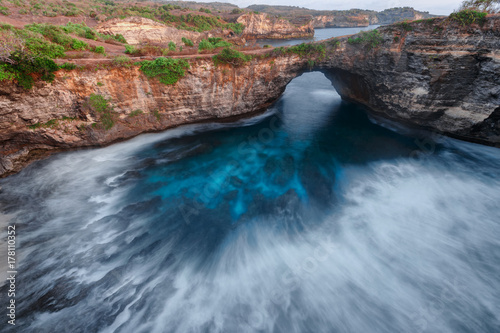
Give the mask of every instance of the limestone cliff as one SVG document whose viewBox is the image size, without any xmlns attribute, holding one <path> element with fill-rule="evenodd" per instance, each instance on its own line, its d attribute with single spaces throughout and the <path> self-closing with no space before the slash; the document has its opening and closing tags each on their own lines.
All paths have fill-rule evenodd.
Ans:
<svg viewBox="0 0 500 333">
<path fill-rule="evenodd" d="M 371 10 L 354 9 L 348 10 L 315 10 L 293 6 L 280 6 L 258 5 L 252 5 L 247 8 L 254 11 L 261 12 L 276 16 L 285 17 L 292 20 L 297 17 L 309 16 L 312 20 L 312 24 L 314 28 L 342 27 L 355 27 L 366 26 L 376 24 L 390 24 L 407 20 L 416 20 L 435 17 L 428 12 L 424 12 L 416 10 L 410 7 L 397 7 L 383 10 L 379 12 Z"/>
<path fill-rule="evenodd" d="M 264 110 L 283 92 L 287 84 L 303 66 L 304 61 L 295 56 L 273 59 L 257 59 L 245 66 L 237 68 L 226 65 L 215 67 L 210 57 L 190 60 L 190 68 L 186 76 L 174 85 L 165 85 L 156 80 L 145 77 L 138 67 L 72 71 L 58 71 L 53 83 L 39 82 L 32 90 L 27 91 L 12 84 L 0 85 L 0 176 L 18 171 L 30 161 L 50 151 L 89 146 L 99 146 L 132 137 L 144 132 L 159 131 L 182 124 L 235 117 Z M 87 107 L 90 94 L 99 94 L 110 100 L 115 114 L 115 125 L 109 130 L 93 125 L 99 117 Z"/>
<path fill-rule="evenodd" d="M 215 66 L 209 56 L 189 59 L 191 66 L 186 76 L 173 85 L 163 85 L 156 80 L 146 78 L 135 65 L 129 68 L 106 65 L 82 70 L 58 71 L 54 83 L 38 82 L 30 92 L 8 82 L 0 86 L 0 177 L 19 170 L 30 161 L 48 151 L 80 147 L 104 145 L 150 131 L 157 131 L 187 123 L 219 120 L 246 115 L 263 110 L 279 97 L 291 79 L 308 70 L 319 70 L 325 73 L 343 98 L 365 105 L 370 113 L 377 116 L 413 126 L 422 127 L 459 138 L 500 147 L 500 16 L 490 15 L 482 25 L 474 24 L 462 26 L 447 19 L 441 19 L 383 27 L 359 43 L 352 43 L 358 36 L 323 42 L 327 52 L 312 55 L 312 59 L 279 50 L 268 55 L 260 54 L 243 66 L 235 68 L 228 65 Z M 99 117 L 87 106 L 90 94 L 99 94 L 109 99 L 114 109 L 115 125 L 108 130 L 94 124 Z"/>
<path fill-rule="evenodd" d="M 371 16 L 367 14 L 361 14 L 356 16 L 348 16 L 348 17 L 336 15 L 322 15 L 314 16 L 312 20 L 312 24 L 314 28 L 319 28 L 342 27 L 364 27 L 370 24 L 377 24 L 371 21 Z"/>
<path fill-rule="evenodd" d="M 310 20 L 308 19 L 306 23 L 294 25 L 288 20 L 268 15 L 264 13 L 258 14 L 253 13 L 251 14 L 245 14 L 238 17 L 237 22 L 242 24 L 246 27 L 243 32 L 243 37 L 249 39 L 265 38 L 274 39 L 298 38 L 309 37 L 314 37 L 314 29 Z"/>
<path fill-rule="evenodd" d="M 372 24 L 390 24 L 407 20 L 411 21 L 413 20 L 417 20 L 431 18 L 435 16 L 430 14 L 427 12 L 418 11 L 410 7 L 402 7 L 396 8 L 387 9 L 383 11 L 376 13 L 371 20 Z"/>
<path fill-rule="evenodd" d="M 329 76 L 340 95 L 344 98 L 367 106 L 372 113 L 397 122 L 426 128 L 466 140 L 500 146 L 500 16 L 489 16 L 483 25 L 473 24 L 464 27 L 447 19 L 435 19 L 409 25 L 394 25 L 379 29 L 382 40 L 381 45 L 372 49 L 362 44 L 350 44 L 344 39 L 336 52 L 320 64 L 320 68 Z"/>
<path fill-rule="evenodd" d="M 181 44 L 183 36 L 196 42 L 200 41 L 202 38 L 206 38 L 206 34 L 184 30 L 180 30 L 146 18 L 140 17 L 129 17 L 124 19 L 112 19 L 98 25 L 96 29 L 99 33 L 114 35 L 119 34 L 123 35 L 129 44 L 166 44 L 172 41 L 177 44 Z"/>
<path fill-rule="evenodd" d="M 426 12 L 420 12 L 410 8 L 394 8 L 392 9 L 379 12 L 366 11 L 349 15 L 344 14 L 340 12 L 328 15 L 316 15 L 312 17 L 312 24 L 314 28 L 347 27 L 362 27 L 379 24 L 379 25 L 392 24 L 397 22 L 419 20 L 433 17 Z"/>
</svg>

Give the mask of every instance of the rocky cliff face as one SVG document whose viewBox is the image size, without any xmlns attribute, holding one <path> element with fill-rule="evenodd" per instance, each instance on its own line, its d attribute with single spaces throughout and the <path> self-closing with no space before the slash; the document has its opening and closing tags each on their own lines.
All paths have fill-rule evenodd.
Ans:
<svg viewBox="0 0 500 333">
<path fill-rule="evenodd" d="M 397 122 L 426 128 L 466 140 L 500 146 L 500 16 L 490 16 L 482 26 L 475 24 L 464 27 L 456 23 L 443 19 L 411 24 L 411 32 L 403 25 L 388 26 L 380 29 L 383 41 L 379 47 L 371 50 L 361 44 L 349 44 L 344 40 L 333 56 L 329 56 L 320 66 L 331 79 L 338 92 L 343 98 L 363 104 L 369 108 L 372 113 Z"/>
<path fill-rule="evenodd" d="M 119 34 L 123 35 L 129 44 L 143 44 L 147 43 L 152 44 L 166 44 L 172 41 L 177 44 L 181 43 L 182 37 L 188 38 L 196 42 L 206 37 L 206 34 L 190 31 L 177 29 L 152 20 L 140 17 L 130 17 L 123 19 L 113 19 L 100 24 L 96 28 L 97 31 L 104 34 L 114 35 Z"/>
<path fill-rule="evenodd" d="M 244 66 L 236 68 L 226 65 L 215 67 L 209 57 L 190 60 L 191 66 L 187 74 L 174 85 L 163 85 L 156 80 L 146 78 L 137 67 L 125 68 L 102 67 L 80 71 L 59 71 L 53 83 L 40 82 L 29 92 L 11 83 L 0 85 L 0 175 L 6 175 L 23 167 L 31 160 L 48 151 L 89 146 L 100 146 L 150 131 L 157 131 L 187 123 L 228 119 L 263 110 L 279 97 L 291 79 L 308 70 L 311 63 L 307 58 L 288 53 L 257 57 Z M 377 45 L 371 48 L 369 43 L 352 44 L 345 37 L 338 42 L 324 42 L 327 51 L 324 57 L 316 57 L 313 69 L 324 72 L 344 99 L 365 105 L 372 114 L 401 123 L 425 128 L 466 140 L 500 146 L 500 16 L 489 16 L 483 26 L 475 24 L 464 27 L 444 19 L 384 27 L 369 39 Z M 109 99 L 114 109 L 115 125 L 109 130 L 93 125 L 99 117 L 87 107 L 90 94 L 99 94 Z"/>
<path fill-rule="evenodd" d="M 403 7 L 401 8 L 394 8 L 383 10 L 385 11 L 378 12 L 374 15 L 371 24 L 390 24 L 407 20 L 411 21 L 414 20 L 418 20 L 430 18 L 435 17 L 428 12 L 421 12 L 409 7 Z"/>
<path fill-rule="evenodd" d="M 345 27 L 364 27 L 369 25 L 384 24 L 391 24 L 407 20 L 411 21 L 425 19 L 433 16 L 425 12 L 420 12 L 410 8 L 395 8 L 379 12 L 367 11 L 350 15 L 343 14 L 340 12 L 329 15 L 317 15 L 312 17 L 312 24 L 314 28 Z"/>
<path fill-rule="evenodd" d="M 275 58 L 257 59 L 245 66 L 236 69 L 226 64 L 215 67 L 211 58 L 191 60 L 187 75 L 174 85 L 166 85 L 144 76 L 138 67 L 74 71 L 59 71 L 53 83 L 39 82 L 30 92 L 11 84 L 0 86 L 0 176 L 18 171 L 30 161 L 50 151 L 80 147 L 105 145 L 146 132 L 162 130 L 182 124 L 235 117 L 264 110 L 283 92 L 287 84 L 302 67 L 304 61 L 295 56 Z M 95 125 L 99 117 L 87 107 L 90 94 L 98 94 L 110 100 L 114 112 L 115 124 L 110 130 Z"/>
<path fill-rule="evenodd" d="M 237 22 L 242 24 L 246 27 L 243 32 L 243 37 L 249 39 L 265 38 L 274 39 L 299 38 L 308 37 L 314 37 L 314 27 L 310 21 L 304 24 L 296 25 L 285 19 L 281 19 L 262 13 L 260 14 L 245 14 L 238 17 Z"/>
<path fill-rule="evenodd" d="M 342 27 L 364 27 L 370 24 L 377 24 L 371 22 L 371 17 L 367 14 L 361 14 L 356 16 L 348 16 L 348 17 L 336 15 L 324 15 L 314 16 L 312 20 L 312 24 L 314 28 L 319 28 Z"/>
</svg>

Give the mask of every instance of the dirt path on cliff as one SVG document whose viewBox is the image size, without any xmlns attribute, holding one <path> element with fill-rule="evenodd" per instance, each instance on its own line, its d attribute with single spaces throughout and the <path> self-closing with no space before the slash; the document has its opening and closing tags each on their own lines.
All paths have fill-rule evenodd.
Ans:
<svg viewBox="0 0 500 333">
<path fill-rule="evenodd" d="M 74 64 L 83 65 L 101 63 L 106 63 L 113 62 L 114 59 L 110 58 L 88 58 L 66 59 L 55 59 L 56 63 L 61 64 L 67 62 L 76 63 Z M 168 56 L 169 58 L 182 59 L 198 59 L 211 58 L 219 53 L 209 53 L 203 54 L 195 53 L 188 55 L 176 55 Z M 267 48 L 265 49 L 261 49 L 246 51 L 240 51 L 247 55 L 261 55 L 267 53 L 275 48 Z M 154 60 L 163 56 L 142 56 L 138 57 L 128 57 L 133 62 L 145 60 Z M 125 55 L 124 52 L 125 48 L 123 47 L 123 52 L 111 52 L 107 55 Z M 77 53 L 75 50 L 70 52 L 65 52 L 68 54 Z M 117 46 L 116 51 L 121 46 Z M 101 43 L 102 44 L 110 45 L 111 44 Z"/>
</svg>

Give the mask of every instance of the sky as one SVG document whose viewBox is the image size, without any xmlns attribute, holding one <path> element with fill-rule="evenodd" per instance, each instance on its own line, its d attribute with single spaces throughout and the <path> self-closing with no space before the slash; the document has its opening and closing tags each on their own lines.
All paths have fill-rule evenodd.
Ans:
<svg viewBox="0 0 500 333">
<path fill-rule="evenodd" d="M 349 1 L 341 0 L 195 0 L 202 2 L 210 2 L 214 1 L 231 3 L 243 8 L 253 4 L 284 5 L 304 7 L 312 9 L 317 9 L 340 10 L 355 8 L 366 9 L 379 10 L 396 7 L 412 7 L 421 11 L 428 11 L 432 14 L 441 15 L 448 15 L 460 6 L 462 0 L 378 0 L 353 0 Z"/>
</svg>

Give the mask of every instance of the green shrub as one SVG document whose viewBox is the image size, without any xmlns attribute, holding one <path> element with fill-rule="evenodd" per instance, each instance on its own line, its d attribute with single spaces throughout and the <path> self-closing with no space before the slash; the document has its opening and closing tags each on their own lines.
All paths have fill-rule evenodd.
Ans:
<svg viewBox="0 0 500 333">
<path fill-rule="evenodd" d="M 102 46 L 94 46 L 96 47 L 92 48 L 92 52 L 99 54 L 105 54 L 105 48 Z"/>
<path fill-rule="evenodd" d="M 160 57 L 152 61 L 145 61 L 141 62 L 141 70 L 146 76 L 151 78 L 154 77 L 158 78 L 161 83 L 169 85 L 174 84 L 181 78 L 185 76 L 185 70 L 189 68 L 189 65 L 187 61 L 183 59 L 176 59 Z"/>
<path fill-rule="evenodd" d="M 9 9 L 7 7 L 1 6 L 0 7 L 0 14 L 7 16 L 10 14 Z"/>
<path fill-rule="evenodd" d="M 327 43 L 331 46 L 335 48 L 339 46 L 340 46 L 340 40 L 339 40 L 335 38 L 333 39 L 328 41 Z"/>
<path fill-rule="evenodd" d="M 99 116 L 101 122 L 105 129 L 109 130 L 113 127 L 114 123 L 112 112 L 112 109 L 110 105 L 108 100 L 102 96 L 97 94 L 91 94 L 89 97 L 89 104 L 90 108 L 96 112 Z"/>
<path fill-rule="evenodd" d="M 208 38 L 208 40 L 215 48 L 222 47 L 231 47 L 232 45 L 231 43 L 226 41 L 222 38 L 214 37 L 210 37 L 212 38 Z"/>
<path fill-rule="evenodd" d="M 130 45 L 125 45 L 126 50 L 125 51 L 126 55 L 127 54 L 135 55 L 137 53 L 137 49 L 134 46 Z"/>
<path fill-rule="evenodd" d="M 170 41 L 168 44 L 168 50 L 170 51 L 174 51 L 175 53 L 176 49 L 176 44 L 174 42 Z"/>
<path fill-rule="evenodd" d="M 11 25 L 6 23 L 0 23 L 0 30 L 12 30 L 15 28 Z"/>
<path fill-rule="evenodd" d="M 161 117 L 161 116 L 158 110 L 154 110 L 153 113 L 153 114 L 157 120 L 158 121 L 160 121 Z"/>
<path fill-rule="evenodd" d="M 449 19 L 453 21 L 455 21 L 459 23 L 463 26 L 470 25 L 476 23 L 477 23 L 481 25 L 485 22 L 487 14 L 486 12 L 482 12 L 470 9 L 466 9 L 461 11 L 450 14 Z"/>
<path fill-rule="evenodd" d="M 292 46 L 287 48 L 286 52 L 296 54 L 302 57 L 316 55 L 324 56 L 326 53 L 326 49 L 324 45 L 322 44 L 303 43 L 301 44 Z"/>
<path fill-rule="evenodd" d="M 215 46 L 206 39 L 202 39 L 199 44 L 198 47 L 198 48 L 200 51 L 205 50 L 211 50 L 215 48 Z"/>
<path fill-rule="evenodd" d="M 252 57 L 244 54 L 236 50 L 226 47 L 218 54 L 212 57 L 214 62 L 216 66 L 223 63 L 229 64 L 235 67 L 241 66 L 252 59 Z"/>
<path fill-rule="evenodd" d="M 127 115 L 130 117 L 135 117 L 141 114 L 143 114 L 143 111 L 139 109 L 138 109 L 136 110 L 135 110 L 129 113 L 131 114 Z"/>
<path fill-rule="evenodd" d="M 214 37 L 212 37 L 207 39 L 203 39 L 199 44 L 199 50 L 210 50 L 221 47 L 230 47 L 233 45 L 222 38 Z"/>
<path fill-rule="evenodd" d="M 33 58 L 25 53 L 16 52 L 10 55 L 10 59 L 14 64 L 4 64 L 2 67 L 2 77 L 7 79 L 14 77 L 17 81 L 19 85 L 28 90 L 32 88 L 34 81 L 32 74 L 36 74 L 40 75 L 42 80 L 52 82 L 55 77 L 54 72 L 58 70 L 59 66 L 51 59 L 45 56 Z"/>
<path fill-rule="evenodd" d="M 362 31 L 362 32 L 358 34 L 356 38 L 349 38 L 348 41 L 349 44 L 358 44 L 363 45 L 367 48 L 370 49 L 375 48 L 382 44 L 383 40 L 382 36 L 378 30 L 367 31 Z"/>
<path fill-rule="evenodd" d="M 42 56 L 46 56 L 53 59 L 65 56 L 65 49 L 60 45 L 48 42 L 46 40 L 39 38 L 29 38 L 25 40 L 25 44 L 30 53 L 35 55 Z"/>
<path fill-rule="evenodd" d="M 112 37 L 117 41 L 121 43 L 126 44 L 127 42 L 123 35 L 119 34 L 117 34 Z"/>
<path fill-rule="evenodd" d="M 59 124 L 58 120 L 56 119 L 52 119 L 44 123 L 37 123 L 30 125 L 28 125 L 28 128 L 34 130 L 40 128 L 54 128 L 58 126 Z M 66 120 L 67 119 L 72 119 L 70 118 L 65 117 L 62 119 Z"/>
<path fill-rule="evenodd" d="M 61 46 L 66 50 L 83 50 L 88 49 L 88 44 L 84 42 L 77 39 L 71 37 L 68 33 L 74 32 L 66 27 L 60 27 L 48 24 L 30 24 L 32 25 L 27 25 L 25 29 L 32 32 L 41 34 L 52 42 Z M 28 33 L 22 33 L 27 37 L 28 37 Z M 32 38 L 35 38 L 32 33 Z"/>
<path fill-rule="evenodd" d="M 16 78 L 15 74 L 11 71 L 11 67 L 7 64 L 0 64 L 0 81 L 10 81 L 15 79 Z"/>
<path fill-rule="evenodd" d="M 131 60 L 129 57 L 125 56 L 117 56 L 113 59 L 113 63 L 118 66 L 129 68 L 131 65 Z"/>
<path fill-rule="evenodd" d="M 225 28 L 233 30 L 234 33 L 238 35 L 240 35 L 243 31 L 245 27 L 243 24 L 239 23 L 229 23 L 225 25 Z"/>
<path fill-rule="evenodd" d="M 410 31 L 414 30 L 413 29 L 412 25 L 406 20 L 404 21 L 396 24 L 399 26 L 404 30 L 409 32 Z"/>
<path fill-rule="evenodd" d="M 82 41 L 77 39 L 73 39 L 72 41 L 71 48 L 74 50 L 85 50 L 89 48 L 88 44 Z"/>
<path fill-rule="evenodd" d="M 194 45 L 193 41 L 187 38 L 183 37 L 182 36 L 182 41 L 185 45 L 190 47 L 194 46 Z"/>
<path fill-rule="evenodd" d="M 59 66 L 60 69 L 69 70 L 67 71 L 72 70 L 73 70 L 77 68 L 77 65 L 73 63 L 67 63 L 69 62 L 65 63 Z"/>
<path fill-rule="evenodd" d="M 264 47 L 262 48 L 271 48 L 272 46 L 268 44 L 266 44 L 262 46 Z"/>
</svg>

